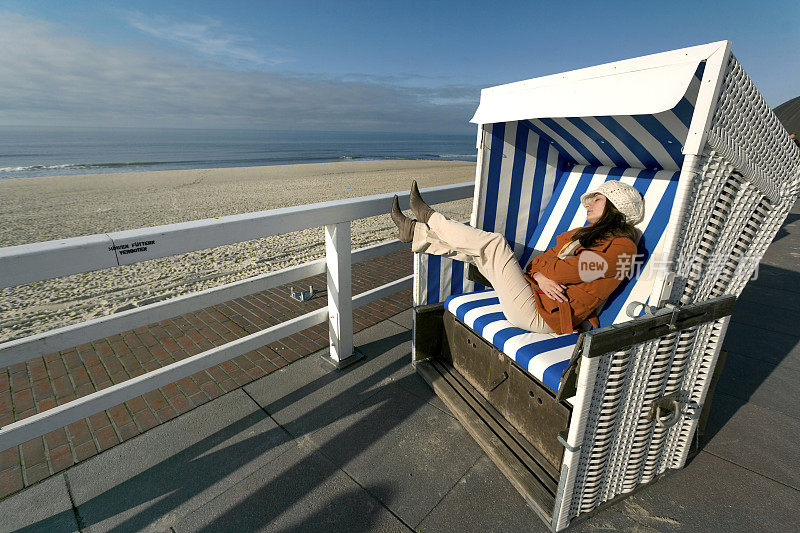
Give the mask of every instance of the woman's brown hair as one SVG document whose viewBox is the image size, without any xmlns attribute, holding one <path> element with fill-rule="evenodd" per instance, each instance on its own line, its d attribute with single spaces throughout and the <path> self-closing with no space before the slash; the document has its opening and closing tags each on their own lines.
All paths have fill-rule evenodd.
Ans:
<svg viewBox="0 0 800 533">
<path fill-rule="evenodd" d="M 604 211 L 600 218 L 594 223 L 588 226 L 578 229 L 573 236 L 573 240 L 578 240 L 583 248 L 591 248 L 604 241 L 614 237 L 627 237 L 635 243 L 637 239 L 637 233 L 635 227 L 627 222 L 624 215 L 607 198 Z"/>
</svg>

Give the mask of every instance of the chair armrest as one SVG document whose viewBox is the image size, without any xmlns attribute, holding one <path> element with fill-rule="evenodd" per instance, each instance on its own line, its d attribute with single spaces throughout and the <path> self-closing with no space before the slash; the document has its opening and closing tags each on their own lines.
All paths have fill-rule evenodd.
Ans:
<svg viewBox="0 0 800 533">
<path fill-rule="evenodd" d="M 651 315 L 645 315 L 620 324 L 615 324 L 583 333 L 577 342 L 569 363 L 562 375 L 557 397 L 558 401 L 575 395 L 579 362 L 582 357 L 594 358 L 607 353 L 628 349 L 632 346 L 695 326 L 720 319 L 731 314 L 736 300 L 735 296 L 727 295 L 705 301 L 695 303 L 679 308 L 661 308 Z"/>
<path fill-rule="evenodd" d="M 415 306 L 413 309 L 414 317 L 413 352 L 413 356 L 412 363 L 415 365 L 419 361 L 431 358 L 441 353 L 442 341 L 444 306 L 444 301 L 433 304 Z"/>
</svg>

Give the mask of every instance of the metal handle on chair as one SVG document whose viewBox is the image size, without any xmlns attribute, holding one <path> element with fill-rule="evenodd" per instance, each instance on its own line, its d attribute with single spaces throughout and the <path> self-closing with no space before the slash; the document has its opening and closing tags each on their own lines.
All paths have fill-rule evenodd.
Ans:
<svg viewBox="0 0 800 533">
<path fill-rule="evenodd" d="M 654 316 L 655 311 L 658 311 L 658 308 L 651 306 L 641 302 L 635 301 L 631 301 L 626 307 L 625 312 L 628 317 L 634 319 L 640 316 L 637 311 L 641 309 L 644 313 L 644 315 L 650 317 Z"/>
<path fill-rule="evenodd" d="M 650 416 L 650 420 L 656 419 L 656 423 L 659 427 L 668 428 L 676 424 L 681 417 L 680 403 L 677 392 L 655 400 L 651 406 Z M 666 416 L 662 415 L 662 412 L 668 412 Z"/>
</svg>

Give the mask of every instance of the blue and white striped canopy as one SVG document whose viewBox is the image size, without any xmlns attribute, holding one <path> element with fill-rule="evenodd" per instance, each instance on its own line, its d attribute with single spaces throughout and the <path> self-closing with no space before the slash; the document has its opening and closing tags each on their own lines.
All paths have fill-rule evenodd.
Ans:
<svg viewBox="0 0 800 533">
<path fill-rule="evenodd" d="M 544 250 L 546 243 L 532 244 L 532 239 L 551 197 L 565 176 L 579 166 L 604 166 L 633 169 L 637 171 L 680 170 L 683 160 L 681 151 L 686 139 L 704 67 L 702 62 L 691 79 L 684 95 L 672 109 L 650 115 L 549 118 L 542 118 L 485 125 L 481 143 L 482 165 L 478 175 L 476 226 L 487 231 L 496 231 L 504 234 L 523 265 L 529 260 L 533 248 Z M 436 256 L 421 255 L 417 259 L 416 304 L 430 304 L 444 301 L 448 296 L 483 288 L 464 278 L 464 264 Z M 577 198 L 572 201 L 577 209 Z"/>
</svg>

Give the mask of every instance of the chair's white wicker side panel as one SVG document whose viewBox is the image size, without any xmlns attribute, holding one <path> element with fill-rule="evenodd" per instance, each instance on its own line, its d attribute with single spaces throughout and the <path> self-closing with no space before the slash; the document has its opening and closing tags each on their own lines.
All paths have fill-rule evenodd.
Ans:
<svg viewBox="0 0 800 533">
<path fill-rule="evenodd" d="M 725 77 L 707 139 L 708 146 L 723 155 L 741 174 L 754 183 L 774 202 L 794 188 L 795 196 L 797 184 L 790 181 L 800 166 L 800 152 L 735 57 L 731 56 L 727 66 Z"/>
<path fill-rule="evenodd" d="M 729 179 L 740 189 L 749 193 L 749 202 L 738 207 L 737 212 L 748 214 L 747 218 L 729 226 L 725 244 L 733 249 L 727 268 L 737 259 L 740 266 L 736 275 L 726 274 L 726 278 L 700 290 L 694 296 L 695 300 L 711 294 L 740 294 L 797 198 L 800 181 L 800 151 L 735 58 L 731 56 L 727 66 L 723 85 L 707 138 L 706 157 L 719 166 L 724 166 L 731 175 Z"/>
<path fill-rule="evenodd" d="M 660 438 L 659 429 L 650 417 L 650 406 L 656 399 L 669 393 L 667 379 L 670 369 L 677 363 L 672 343 L 656 342 L 652 341 L 637 346 L 632 349 L 634 360 L 625 385 L 626 391 L 622 399 L 623 415 L 618 428 L 619 436 L 615 444 L 610 462 L 608 479 L 605 480 L 601 501 L 605 501 L 619 494 L 629 492 L 642 482 L 646 474 L 646 459 L 651 451 L 658 448 Z"/>
<path fill-rule="evenodd" d="M 682 415 L 677 424 L 671 427 L 664 427 L 657 424 L 652 425 L 649 441 L 643 450 L 644 454 L 642 467 L 637 473 L 629 473 L 625 483 L 626 491 L 631 490 L 638 484 L 649 482 L 669 468 L 681 468 L 684 462 L 677 464 L 673 459 L 681 427 L 696 427 L 707 387 L 708 381 L 697 379 L 699 369 L 697 363 L 705 350 L 711 350 L 714 363 L 718 354 L 717 344 L 709 342 L 714 322 L 685 330 L 678 335 L 671 335 L 663 339 L 659 344 L 659 350 L 673 350 L 672 361 L 667 368 L 668 372 L 660 396 L 678 394 Z M 689 375 L 692 384 L 699 387 L 699 391 L 684 389 Z M 687 453 L 690 435 L 684 441 Z"/>
<path fill-rule="evenodd" d="M 672 300 L 684 304 L 706 300 L 725 294 L 740 294 L 797 198 L 800 153 L 734 57 L 730 56 L 707 135 L 707 144 L 699 158 L 687 158 L 688 167 L 683 172 L 697 176 L 688 189 L 686 214 L 681 226 L 682 235 L 677 245 L 677 278 Z M 675 355 L 663 393 L 680 392 L 685 414 L 680 423 L 668 431 L 660 429 L 653 434 L 640 482 L 646 482 L 665 469 L 682 467 L 685 463 L 729 319 L 723 319 L 681 332 L 677 339 L 663 339 L 664 348 L 674 345 Z"/>
<path fill-rule="evenodd" d="M 723 294 L 733 276 L 745 274 L 741 265 L 751 254 L 742 239 L 751 240 L 747 231 L 747 226 L 763 197 L 756 188 L 734 175 L 732 167 L 713 154 L 706 153 L 700 160 L 701 166 L 698 192 L 692 200 L 693 207 L 688 219 L 684 224 L 685 232 L 677 257 L 677 277 L 675 299 L 685 304 Z"/>
<path fill-rule="evenodd" d="M 553 525 L 555 530 L 559 531 L 565 528 L 573 517 L 570 512 L 576 479 L 580 479 L 584 474 L 586 467 L 585 463 L 581 464 L 582 452 L 582 447 L 587 426 L 595 426 L 597 413 L 591 409 L 592 400 L 595 395 L 598 380 L 604 382 L 608 372 L 608 361 L 600 358 L 583 358 L 580 365 L 583 370 L 578 377 L 576 396 L 572 399 L 573 409 L 570 421 L 567 442 L 569 446 L 565 448 L 553 517 Z"/>
<path fill-rule="evenodd" d="M 703 339 L 696 346 L 705 349 L 699 350 L 692 366 L 686 373 L 683 382 L 675 384 L 677 390 L 681 390 L 681 401 L 687 410 L 686 414 L 673 429 L 667 451 L 660 458 L 659 470 L 682 468 L 687 459 L 691 445 L 691 440 L 695 433 L 710 384 L 713 371 L 720 353 L 730 317 L 701 326 Z M 657 461 L 653 459 L 654 466 Z"/>
<path fill-rule="evenodd" d="M 633 346 L 629 349 L 582 360 L 579 378 L 579 394 L 575 401 L 559 491 L 556 529 L 563 529 L 574 518 L 593 509 L 617 496 L 633 491 L 640 484 L 649 482 L 667 470 L 683 466 L 708 388 L 710 377 L 717 359 L 727 319 L 723 319 Z M 679 393 L 680 416 L 676 425 L 664 427 L 654 419 L 651 410 L 654 401 L 672 393 Z"/>
<path fill-rule="evenodd" d="M 568 465 L 573 476 L 571 493 L 566 493 L 562 504 L 563 510 L 558 522 L 566 526 L 570 520 L 583 513 L 591 511 L 620 492 L 609 488 L 620 486 L 619 479 L 623 477 L 628 467 L 625 463 L 625 457 L 629 458 L 632 447 L 630 441 L 631 437 L 638 440 L 647 439 L 647 428 L 637 428 L 638 421 L 642 416 L 643 392 L 648 383 L 646 365 L 652 365 L 654 341 L 623 351 L 605 354 L 593 359 L 598 360 L 595 384 L 587 405 L 581 407 L 588 411 L 577 460 L 572 458 L 573 465 Z M 583 364 L 592 359 L 582 358 L 581 374 L 585 373 Z"/>
<path fill-rule="evenodd" d="M 684 304 L 705 300 L 725 294 L 740 294 L 788 210 L 789 204 L 783 209 L 770 209 L 771 203 L 753 183 L 745 180 L 715 152 L 708 152 L 700 159 L 702 167 L 679 259 L 684 284 L 677 299 Z M 681 468 L 685 463 L 724 336 L 728 319 L 682 331 L 678 337 L 663 338 L 660 350 L 675 350 L 663 394 L 679 393 L 684 415 L 680 423 L 671 429 L 656 428 L 648 445 L 644 468 L 637 479 L 627 479 L 626 488 L 650 481 L 665 470 Z"/>
<path fill-rule="evenodd" d="M 707 134 L 707 143 L 694 168 L 686 170 L 696 173 L 698 178 L 689 200 L 691 206 L 682 225 L 685 230 L 677 248 L 679 277 L 684 283 L 675 285 L 680 293 L 674 293 L 684 304 L 726 293 L 739 295 L 795 201 L 800 183 L 800 152 L 735 58 L 731 55 L 727 64 L 719 95 Z"/>
</svg>

